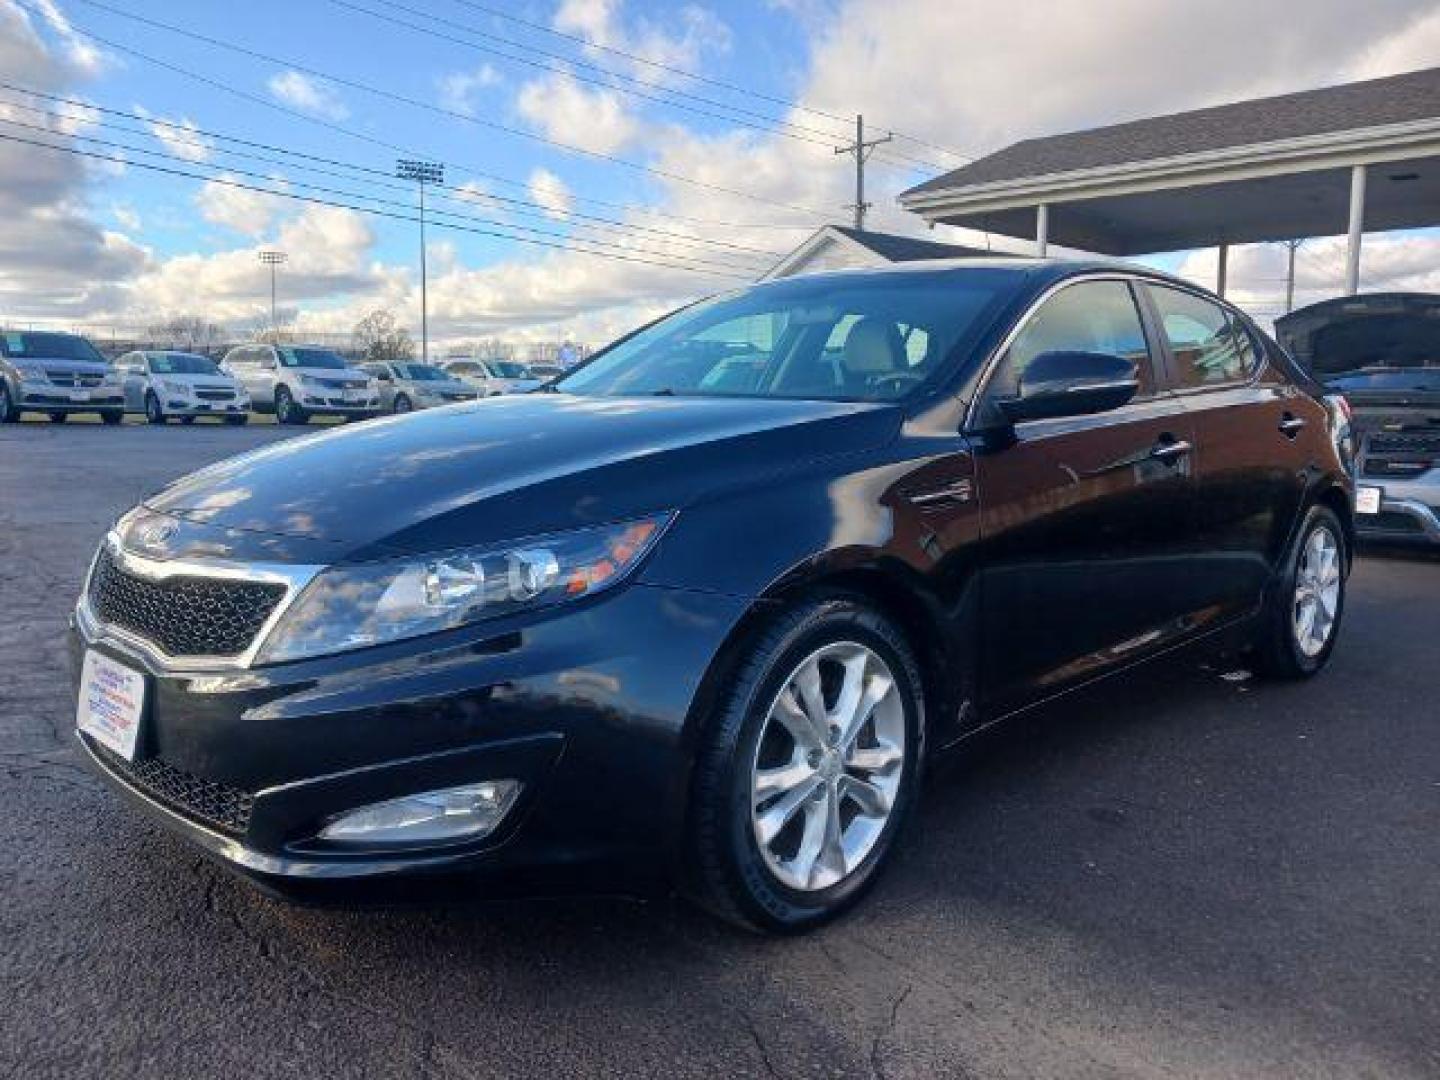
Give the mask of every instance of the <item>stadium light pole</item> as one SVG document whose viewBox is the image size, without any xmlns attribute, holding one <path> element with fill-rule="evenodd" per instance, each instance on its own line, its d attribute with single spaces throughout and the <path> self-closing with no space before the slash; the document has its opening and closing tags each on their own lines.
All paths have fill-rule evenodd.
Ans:
<svg viewBox="0 0 1440 1080">
<path fill-rule="evenodd" d="M 425 184 L 444 184 L 444 164 L 412 159 L 397 159 L 396 174 L 398 178 L 417 182 L 419 193 L 419 212 L 422 298 L 422 362 L 428 363 L 428 323 L 427 264 L 425 234 Z"/>
<path fill-rule="evenodd" d="M 258 254 L 259 261 L 269 266 L 271 282 L 271 304 L 272 330 L 278 341 L 278 325 L 276 301 L 276 275 L 277 267 L 288 259 L 287 253 L 276 250 L 261 250 Z"/>
</svg>

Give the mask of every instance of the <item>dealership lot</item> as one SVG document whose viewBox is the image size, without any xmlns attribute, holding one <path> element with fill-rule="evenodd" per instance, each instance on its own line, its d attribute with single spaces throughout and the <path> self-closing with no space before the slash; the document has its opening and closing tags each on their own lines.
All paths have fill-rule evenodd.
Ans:
<svg viewBox="0 0 1440 1080">
<path fill-rule="evenodd" d="M 64 619 L 97 538 L 120 511 L 169 478 L 221 457 L 300 433 L 291 429 L 23 424 L 0 429 L 0 759 L 4 765 L 0 861 L 4 1060 L 21 1075 L 547 1075 L 966 1076 L 1434 1076 L 1440 1068 L 1440 743 L 1435 731 L 1434 664 L 1440 629 L 1440 560 L 1373 552 L 1358 563 L 1344 637 L 1331 670 L 1305 686 L 1258 685 L 1223 663 L 1181 661 L 1009 726 L 939 772 L 925 797 L 916 834 L 868 903 L 842 922 L 801 940 L 765 940 L 736 933 L 679 903 L 578 898 L 360 911 L 304 910 L 271 900 L 201 859 L 131 811 L 82 768 L 69 740 L 73 704 L 64 667 Z"/>
</svg>

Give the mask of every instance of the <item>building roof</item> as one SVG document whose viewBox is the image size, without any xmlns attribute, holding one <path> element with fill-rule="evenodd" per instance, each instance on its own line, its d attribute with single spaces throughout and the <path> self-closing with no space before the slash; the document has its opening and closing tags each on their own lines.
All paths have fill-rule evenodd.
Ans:
<svg viewBox="0 0 1440 1080">
<path fill-rule="evenodd" d="M 1433 118 L 1440 115 L 1440 71 L 1440 67 L 1405 74 L 1133 121 L 1089 130 L 1025 140 L 905 191 L 900 198 L 958 187 L 985 184 L 1130 163 Z"/>
<path fill-rule="evenodd" d="M 918 260 L 959 257 L 988 254 L 984 250 L 965 246 L 926 239 L 841 226 L 829 226 L 834 231 L 863 246 L 891 262 L 902 262 Z"/>
</svg>

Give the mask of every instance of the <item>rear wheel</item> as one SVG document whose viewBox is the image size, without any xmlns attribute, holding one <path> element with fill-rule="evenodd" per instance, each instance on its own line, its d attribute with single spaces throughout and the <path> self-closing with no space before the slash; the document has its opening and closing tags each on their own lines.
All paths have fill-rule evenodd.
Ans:
<svg viewBox="0 0 1440 1080">
<path fill-rule="evenodd" d="M 282 424 L 305 424 L 309 419 L 308 414 L 295 403 L 289 390 L 282 385 L 275 390 L 275 410 L 278 422 Z"/>
<path fill-rule="evenodd" d="M 158 425 L 166 423 L 166 417 L 158 397 L 153 391 L 148 391 L 144 400 L 145 414 L 148 423 Z"/>
<path fill-rule="evenodd" d="M 13 399 L 8 384 L 0 377 L 0 423 L 12 423 L 18 421 L 20 417 L 20 412 Z"/>
<path fill-rule="evenodd" d="M 746 927 L 774 932 L 796 932 L 824 923 L 854 903 L 877 877 L 913 803 L 922 758 L 923 702 L 918 666 L 902 634 L 883 616 L 855 601 L 837 598 L 802 603 L 777 619 L 753 644 L 732 675 L 697 761 L 691 831 L 692 891 L 696 899 L 716 914 Z"/>
<path fill-rule="evenodd" d="M 1344 531 L 1335 513 L 1324 505 L 1315 505 L 1305 515 L 1265 609 L 1256 648 L 1257 665 L 1263 673 L 1277 678 L 1302 679 L 1318 673 L 1328 662 L 1337 639 L 1343 613 L 1349 558 Z"/>
<path fill-rule="evenodd" d="M 196 417 L 192 415 L 184 415 L 179 417 L 179 420 L 182 425 L 192 425 L 195 421 Z"/>
<path fill-rule="evenodd" d="M 400 394 L 395 397 L 392 408 L 393 412 L 397 414 L 403 413 L 407 413 L 413 409 L 412 401 L 404 394 Z"/>
<path fill-rule="evenodd" d="M 65 423 L 68 418 L 68 414 L 64 412 L 51 412 L 48 414 L 49 420 L 53 423 Z"/>
<path fill-rule="evenodd" d="M 235 426 L 242 426 L 247 424 L 249 418 L 247 414 L 240 414 L 225 417 L 225 421 L 228 425 Z"/>
</svg>

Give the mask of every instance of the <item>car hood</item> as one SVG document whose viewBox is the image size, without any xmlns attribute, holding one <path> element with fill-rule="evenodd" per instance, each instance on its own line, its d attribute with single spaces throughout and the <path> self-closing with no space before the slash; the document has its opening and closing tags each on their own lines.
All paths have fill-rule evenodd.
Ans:
<svg viewBox="0 0 1440 1080">
<path fill-rule="evenodd" d="M 446 393 L 458 393 L 473 394 L 478 392 L 474 386 L 458 379 L 450 380 L 397 380 L 396 386 L 417 392 Z"/>
<path fill-rule="evenodd" d="M 194 374 L 157 374 L 149 376 L 153 379 L 179 383 L 198 389 L 234 389 L 238 384 L 234 378 L 226 375 Z"/>
<path fill-rule="evenodd" d="M 107 363 L 61 358 L 51 358 L 35 355 L 8 358 L 12 364 L 40 366 L 48 372 L 61 373 L 102 374 L 110 370 Z"/>
<path fill-rule="evenodd" d="M 343 370 L 331 368 L 314 368 L 297 367 L 282 369 L 301 377 L 344 383 L 347 386 L 362 387 L 368 384 L 369 376 L 363 373 L 358 373 L 352 370 Z"/>
<path fill-rule="evenodd" d="M 146 500 L 146 507 L 194 528 L 176 527 L 158 555 L 247 551 L 244 536 L 292 537 L 304 544 L 261 544 L 263 549 L 282 557 L 337 561 L 504 541 L 687 506 L 718 490 L 754 485 L 807 461 L 882 446 L 897 435 L 902 411 L 894 405 L 719 398 L 602 398 L 545 393 L 489 399 L 386 419 L 281 442 L 182 478 Z"/>
</svg>

